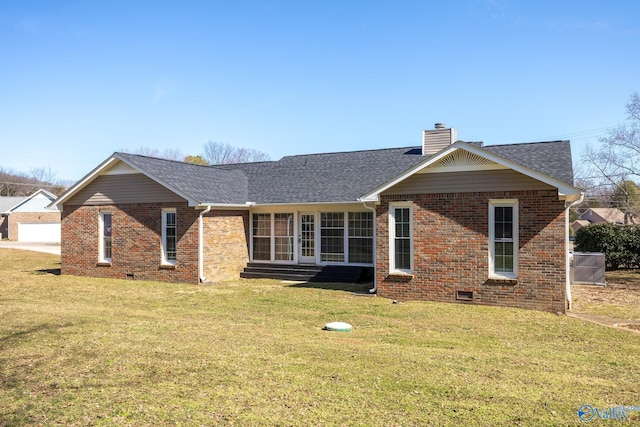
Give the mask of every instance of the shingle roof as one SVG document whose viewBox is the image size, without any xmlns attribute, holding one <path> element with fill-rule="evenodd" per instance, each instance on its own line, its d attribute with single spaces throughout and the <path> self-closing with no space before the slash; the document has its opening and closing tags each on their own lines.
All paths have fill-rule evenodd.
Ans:
<svg viewBox="0 0 640 427">
<path fill-rule="evenodd" d="M 372 188 L 393 178 L 418 163 L 426 159 L 414 147 L 305 155 L 284 157 L 280 161 L 255 164 L 231 165 L 242 171 L 249 177 L 249 196 L 251 201 L 258 203 L 308 203 L 331 202 L 352 202 Z"/>
<path fill-rule="evenodd" d="M 528 168 L 549 176 L 567 184 L 573 185 L 573 173 L 570 143 L 567 139 L 562 141 L 555 141 L 501 145 L 485 146 L 484 149 Z"/>
<path fill-rule="evenodd" d="M 199 203 L 232 204 L 245 204 L 248 200 L 248 178 L 242 171 L 198 165 L 175 161 L 123 153 L 116 153 L 118 157 L 133 165 L 164 185 Z"/>
<path fill-rule="evenodd" d="M 404 147 L 400 148 L 288 156 L 276 161 L 214 166 L 205 166 L 129 154 L 117 153 L 119 157 L 168 187 L 198 203 L 241 204 L 252 202 L 260 204 L 318 203 L 329 202 L 355 202 L 364 194 L 400 175 L 428 158 L 421 155 L 421 147 Z M 571 156 L 569 141 L 547 142 L 486 146 L 482 149 L 563 182 L 572 185 L 573 179 Z"/>
</svg>

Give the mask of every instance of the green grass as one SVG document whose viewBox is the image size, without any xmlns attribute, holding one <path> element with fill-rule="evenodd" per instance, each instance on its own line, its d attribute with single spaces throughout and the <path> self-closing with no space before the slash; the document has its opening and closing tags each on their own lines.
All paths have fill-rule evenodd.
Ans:
<svg viewBox="0 0 640 427">
<path fill-rule="evenodd" d="M 275 281 L 239 281 L 206 286 L 71 277 L 51 274 L 59 265 L 59 256 L 2 249 L 0 261 L 0 425 L 352 425 L 356 426 L 493 425 L 578 425 L 577 409 L 584 402 L 600 407 L 640 405 L 639 387 L 640 335 L 591 324 L 564 316 L 525 310 L 421 302 L 397 304 L 382 298 L 357 296 L 344 291 L 293 286 Z M 322 326 L 332 320 L 352 323 L 353 333 L 323 331 Z M 640 413 L 631 413 L 630 421 L 640 422 Z"/>
</svg>

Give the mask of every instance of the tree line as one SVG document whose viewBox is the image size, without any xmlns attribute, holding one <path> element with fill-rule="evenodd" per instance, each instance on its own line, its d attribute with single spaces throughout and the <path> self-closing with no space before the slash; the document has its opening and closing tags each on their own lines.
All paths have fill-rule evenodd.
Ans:
<svg viewBox="0 0 640 427">
<path fill-rule="evenodd" d="M 71 183 L 55 179 L 55 173 L 49 168 L 32 168 L 29 174 L 0 167 L 0 196 L 27 196 L 32 194 L 39 189 L 44 189 L 56 195 L 62 194 L 66 189 Z"/>
<path fill-rule="evenodd" d="M 630 97 L 626 105 L 627 122 L 608 130 L 606 135 L 598 139 L 598 144 L 588 146 L 582 157 L 583 163 L 575 168 L 579 173 L 576 179 L 576 185 L 585 190 L 585 202 L 577 207 L 578 211 L 594 207 L 614 207 L 620 209 L 625 215 L 624 224 L 632 224 L 640 220 L 640 96 L 636 91 Z"/>
</svg>

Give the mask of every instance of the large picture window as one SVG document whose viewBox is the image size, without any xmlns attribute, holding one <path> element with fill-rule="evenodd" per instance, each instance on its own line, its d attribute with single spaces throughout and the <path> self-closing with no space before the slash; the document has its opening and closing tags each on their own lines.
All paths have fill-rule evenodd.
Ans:
<svg viewBox="0 0 640 427">
<path fill-rule="evenodd" d="M 177 217 L 175 209 L 162 209 L 162 262 L 165 264 L 175 264 L 177 259 Z"/>
<path fill-rule="evenodd" d="M 252 213 L 251 218 L 251 257 L 253 261 L 293 262 L 373 264 L 374 246 L 374 212 L 343 212 L 302 212 L 297 215 L 291 212 L 279 213 Z M 316 259 L 316 248 L 319 248 L 319 255 Z M 316 218 L 318 227 L 316 231 Z"/>
<path fill-rule="evenodd" d="M 490 269 L 489 273 L 490 277 L 517 278 L 518 268 L 518 205 L 517 200 L 491 200 L 489 206 L 489 242 L 490 248 L 489 261 Z"/>
<path fill-rule="evenodd" d="M 255 261 L 293 261 L 294 257 L 294 213 L 257 213 L 252 215 L 252 259 Z"/>
<path fill-rule="evenodd" d="M 413 216 L 412 205 L 409 203 L 401 203 L 390 205 L 390 216 L 389 220 L 391 257 L 390 258 L 390 270 L 405 273 L 413 273 L 413 224 L 412 226 Z"/>
<path fill-rule="evenodd" d="M 112 262 L 112 213 L 108 212 L 100 212 L 99 229 L 99 262 L 110 263 Z"/>
</svg>

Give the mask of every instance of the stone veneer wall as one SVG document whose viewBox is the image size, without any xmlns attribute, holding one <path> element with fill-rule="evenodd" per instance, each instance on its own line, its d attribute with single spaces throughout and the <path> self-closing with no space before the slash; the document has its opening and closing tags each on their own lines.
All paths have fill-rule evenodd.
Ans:
<svg viewBox="0 0 640 427">
<path fill-rule="evenodd" d="M 526 191 L 471 193 L 426 194 L 384 196 L 377 210 L 377 266 L 376 270 L 378 295 L 398 300 L 423 300 L 445 302 L 461 302 L 559 312 L 565 312 L 566 275 L 565 258 L 565 213 L 564 202 L 559 200 L 555 190 L 530 190 Z M 519 199 L 519 274 L 516 280 L 488 280 L 489 262 L 488 215 L 490 199 Z M 414 270 L 412 275 L 389 274 L 389 201 L 413 201 L 414 229 Z M 473 292 L 473 300 L 468 302 L 457 299 L 457 291 Z"/>
<path fill-rule="evenodd" d="M 64 205 L 62 215 L 61 262 L 61 274 L 96 277 L 174 282 L 199 283 L 198 256 L 198 211 L 188 207 L 186 203 L 146 203 L 144 204 L 125 204 L 104 206 L 82 206 Z M 177 218 L 177 261 L 175 266 L 166 266 L 161 264 L 161 233 L 163 208 L 176 208 Z M 112 262 L 108 264 L 98 262 L 99 214 L 103 211 L 112 213 Z"/>
<path fill-rule="evenodd" d="M 209 282 L 238 279 L 242 270 L 246 267 L 249 260 L 249 211 L 219 210 L 209 212 L 204 215 L 203 227 L 204 231 L 204 271 L 205 281 Z"/>
</svg>

